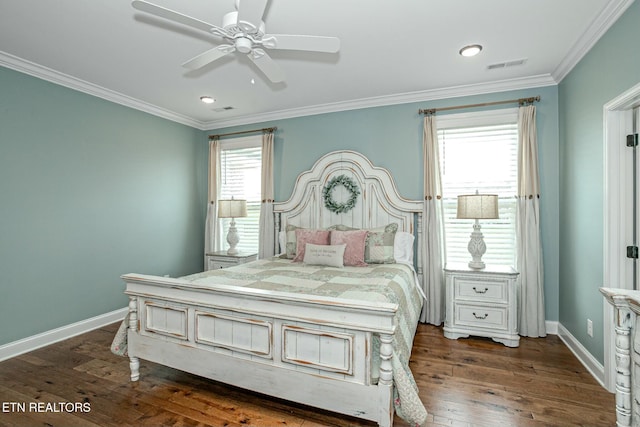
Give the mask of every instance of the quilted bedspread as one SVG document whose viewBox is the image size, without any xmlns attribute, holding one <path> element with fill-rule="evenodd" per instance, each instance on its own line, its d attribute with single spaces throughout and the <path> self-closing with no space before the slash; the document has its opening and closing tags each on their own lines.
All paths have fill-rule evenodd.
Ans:
<svg viewBox="0 0 640 427">
<path fill-rule="evenodd" d="M 413 425 L 422 425 L 426 420 L 427 413 L 418 395 L 418 390 L 409 367 L 409 360 L 413 341 L 423 300 L 418 290 L 413 269 L 405 264 L 371 264 L 365 267 L 349 267 L 339 268 L 295 263 L 288 259 L 273 258 L 240 265 L 230 268 L 199 273 L 181 278 L 201 286 L 211 284 L 221 284 L 292 293 L 299 293 L 366 301 L 388 302 L 398 304 L 399 308 L 396 315 L 398 327 L 394 336 L 393 372 L 394 376 L 395 409 L 399 416 Z M 379 349 L 379 343 L 375 343 L 374 348 Z"/>
</svg>

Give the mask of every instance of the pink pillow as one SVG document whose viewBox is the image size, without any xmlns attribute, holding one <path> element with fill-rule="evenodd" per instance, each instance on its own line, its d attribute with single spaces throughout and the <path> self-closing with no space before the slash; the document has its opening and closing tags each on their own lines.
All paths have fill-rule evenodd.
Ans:
<svg viewBox="0 0 640 427">
<path fill-rule="evenodd" d="M 346 244 L 346 249 L 344 255 L 344 266 L 364 266 L 369 265 L 364 261 L 365 243 L 367 236 L 367 230 L 341 231 L 331 230 L 330 243 L 331 245 Z"/>
<path fill-rule="evenodd" d="M 293 261 L 296 262 L 303 262 L 305 253 L 305 247 L 307 243 L 319 245 L 329 245 L 330 231 L 326 230 L 298 229 L 295 230 L 296 240 L 296 255 Z"/>
</svg>

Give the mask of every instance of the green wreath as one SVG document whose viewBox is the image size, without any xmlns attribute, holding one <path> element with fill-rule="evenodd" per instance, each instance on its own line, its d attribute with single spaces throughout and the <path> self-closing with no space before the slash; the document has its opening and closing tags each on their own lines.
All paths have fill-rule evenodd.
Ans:
<svg viewBox="0 0 640 427">
<path fill-rule="evenodd" d="M 357 198 L 360 193 L 359 187 L 357 185 L 354 180 L 344 175 L 340 175 L 333 178 L 327 183 L 322 192 L 325 207 L 336 214 L 347 212 L 354 208 Z M 350 197 L 346 203 L 339 203 L 333 200 L 332 193 L 333 189 L 339 185 L 344 186 L 350 193 Z"/>
</svg>

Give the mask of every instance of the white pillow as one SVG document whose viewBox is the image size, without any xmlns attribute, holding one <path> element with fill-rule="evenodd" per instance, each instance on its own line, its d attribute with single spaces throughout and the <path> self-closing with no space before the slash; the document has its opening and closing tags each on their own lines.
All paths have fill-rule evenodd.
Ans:
<svg viewBox="0 0 640 427">
<path fill-rule="evenodd" d="M 278 236 L 279 238 L 279 250 L 280 248 L 279 254 L 283 254 L 284 252 L 286 255 L 286 232 L 284 231 L 280 231 Z"/>
<path fill-rule="evenodd" d="M 303 262 L 307 264 L 318 265 L 322 265 L 334 267 L 343 267 L 343 260 L 346 244 L 334 245 L 319 245 L 308 243 L 305 246 L 305 252 Z"/>
<path fill-rule="evenodd" d="M 394 248 L 394 257 L 397 263 L 405 263 L 413 265 L 414 261 L 413 248 L 414 239 L 414 235 L 407 232 L 399 231 L 395 233 Z"/>
</svg>

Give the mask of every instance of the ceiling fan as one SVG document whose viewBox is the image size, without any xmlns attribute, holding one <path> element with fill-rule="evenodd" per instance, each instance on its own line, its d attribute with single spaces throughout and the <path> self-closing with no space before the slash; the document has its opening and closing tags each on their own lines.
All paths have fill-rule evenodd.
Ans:
<svg viewBox="0 0 640 427">
<path fill-rule="evenodd" d="M 141 0 L 132 0 L 132 6 L 136 9 L 204 31 L 223 38 L 226 42 L 195 57 L 182 64 L 186 68 L 193 70 L 200 68 L 224 56 L 236 51 L 247 55 L 258 68 L 274 83 L 282 82 L 284 78 L 284 73 L 274 60 L 269 56 L 265 49 L 297 50 L 330 53 L 338 52 L 340 45 L 340 40 L 335 37 L 304 35 L 278 34 L 266 34 L 265 25 L 262 18 L 268 0 L 235 0 L 236 11 L 229 12 L 223 18 L 222 26 L 214 25 L 163 7 Z"/>
</svg>

